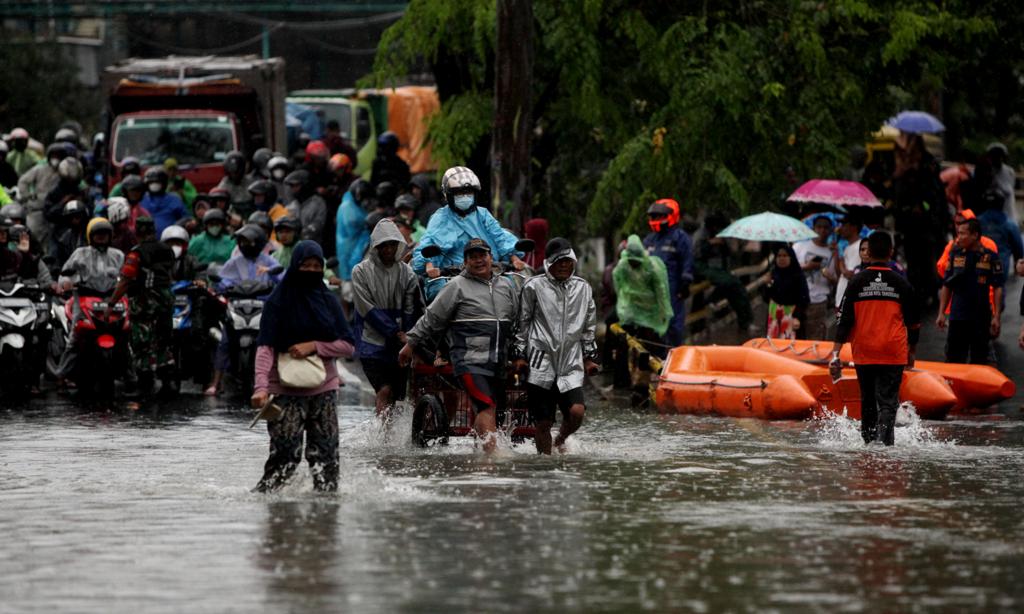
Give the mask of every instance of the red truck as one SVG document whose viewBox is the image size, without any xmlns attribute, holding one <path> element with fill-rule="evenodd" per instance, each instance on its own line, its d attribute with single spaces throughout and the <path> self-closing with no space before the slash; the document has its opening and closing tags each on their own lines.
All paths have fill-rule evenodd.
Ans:
<svg viewBox="0 0 1024 614">
<path fill-rule="evenodd" d="M 143 168 L 160 164 L 170 157 L 177 160 L 181 174 L 195 185 L 199 192 L 206 192 L 220 181 L 224 174 L 222 164 L 229 151 L 240 150 L 248 157 L 260 146 L 282 151 L 286 145 L 284 60 L 279 58 L 261 59 L 256 56 L 204 57 L 171 56 L 157 59 L 128 59 L 106 68 L 103 75 L 102 88 L 108 98 L 105 118 L 107 141 L 107 180 L 109 189 L 120 180 L 120 167 L 127 156 L 138 158 Z"/>
</svg>

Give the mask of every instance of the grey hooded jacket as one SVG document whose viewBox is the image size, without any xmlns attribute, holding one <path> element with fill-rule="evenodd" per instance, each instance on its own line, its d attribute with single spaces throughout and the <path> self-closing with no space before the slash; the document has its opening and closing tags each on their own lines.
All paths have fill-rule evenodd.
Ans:
<svg viewBox="0 0 1024 614">
<path fill-rule="evenodd" d="M 401 260 L 406 245 L 404 238 L 393 221 L 389 219 L 382 219 L 376 226 L 371 235 L 370 248 L 363 260 L 352 269 L 352 281 L 356 314 L 355 321 L 358 354 L 361 358 L 381 359 L 395 362 L 401 344 L 397 342 L 396 333 L 410 329 L 415 310 L 419 291 L 418 280 L 410 266 Z M 379 245 L 389 241 L 397 241 L 399 245 L 395 264 L 386 267 L 381 261 L 375 248 Z"/>
<path fill-rule="evenodd" d="M 515 357 L 525 359 L 529 364 L 528 382 L 546 389 L 557 383 L 559 392 L 563 392 L 582 386 L 584 377 L 583 358 L 596 359 L 596 307 L 591 286 L 583 279 L 574 275 L 563 281 L 557 281 L 549 272 L 530 278 L 523 287 L 514 351 Z"/>
<path fill-rule="evenodd" d="M 489 280 L 483 280 L 464 272 L 452 278 L 438 294 L 408 335 L 410 343 L 414 346 L 448 331 L 455 376 L 472 373 L 488 376 L 501 375 L 507 362 L 509 346 L 518 306 L 518 294 L 512 280 L 493 274 Z"/>
<path fill-rule="evenodd" d="M 124 262 L 124 254 L 118 248 L 110 247 L 103 251 L 91 246 L 84 246 L 76 249 L 64 265 L 62 271 L 75 272 L 70 276 L 61 275 L 59 282 L 70 281 L 77 286 L 84 286 L 97 291 L 106 292 L 114 289 Z"/>
</svg>

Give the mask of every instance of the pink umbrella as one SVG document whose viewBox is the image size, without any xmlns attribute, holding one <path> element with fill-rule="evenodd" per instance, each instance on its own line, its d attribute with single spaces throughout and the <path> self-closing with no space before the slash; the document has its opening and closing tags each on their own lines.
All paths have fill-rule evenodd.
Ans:
<svg viewBox="0 0 1024 614">
<path fill-rule="evenodd" d="M 852 206 L 881 207 L 881 203 L 868 188 L 861 184 L 853 181 L 822 179 L 815 179 L 806 182 L 788 197 L 786 201 L 797 202 L 822 203 L 837 206 Z"/>
</svg>

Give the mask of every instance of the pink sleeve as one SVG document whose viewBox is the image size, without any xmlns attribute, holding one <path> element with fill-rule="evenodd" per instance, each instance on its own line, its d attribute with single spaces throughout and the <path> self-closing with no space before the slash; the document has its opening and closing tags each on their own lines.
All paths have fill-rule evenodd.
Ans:
<svg viewBox="0 0 1024 614">
<path fill-rule="evenodd" d="M 323 342 L 315 341 L 317 355 L 328 358 L 351 357 L 354 353 L 354 346 L 349 342 L 341 339 L 331 342 Z"/>
<path fill-rule="evenodd" d="M 268 391 L 269 387 L 269 374 L 274 364 L 275 356 L 273 347 L 264 345 L 258 346 L 255 359 L 254 391 Z"/>
</svg>

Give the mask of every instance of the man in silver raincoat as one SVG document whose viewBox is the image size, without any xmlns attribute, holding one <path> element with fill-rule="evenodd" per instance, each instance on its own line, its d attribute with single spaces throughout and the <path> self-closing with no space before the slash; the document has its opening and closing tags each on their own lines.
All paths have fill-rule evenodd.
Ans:
<svg viewBox="0 0 1024 614">
<path fill-rule="evenodd" d="M 569 241 L 563 238 L 554 238 L 547 244 L 545 252 L 545 273 L 528 279 L 522 290 L 517 332 L 513 352 L 516 358 L 515 367 L 519 373 L 528 371 L 528 395 L 530 412 L 537 429 L 535 441 L 539 454 L 550 454 L 552 447 L 551 428 L 554 422 L 556 405 L 562 412 L 561 428 L 553 443 L 561 450 L 567 438 L 579 428 L 584 418 L 585 405 L 582 387 L 585 375 L 593 375 L 598 369 L 595 338 L 596 308 L 591 287 L 588 282 L 574 274 L 577 259 Z"/>
<path fill-rule="evenodd" d="M 517 291 L 512 281 L 494 272 L 490 245 L 481 238 L 471 238 L 464 248 L 464 271 L 447 283 L 407 335 L 407 342 L 400 352 L 400 364 L 407 365 L 411 360 L 414 347 L 447 333 L 454 373 L 466 391 L 476 411 L 474 429 L 483 442 L 484 451 L 489 453 L 496 448 L 496 408 L 505 401 L 505 382 L 508 351 L 519 303 Z"/>
</svg>

